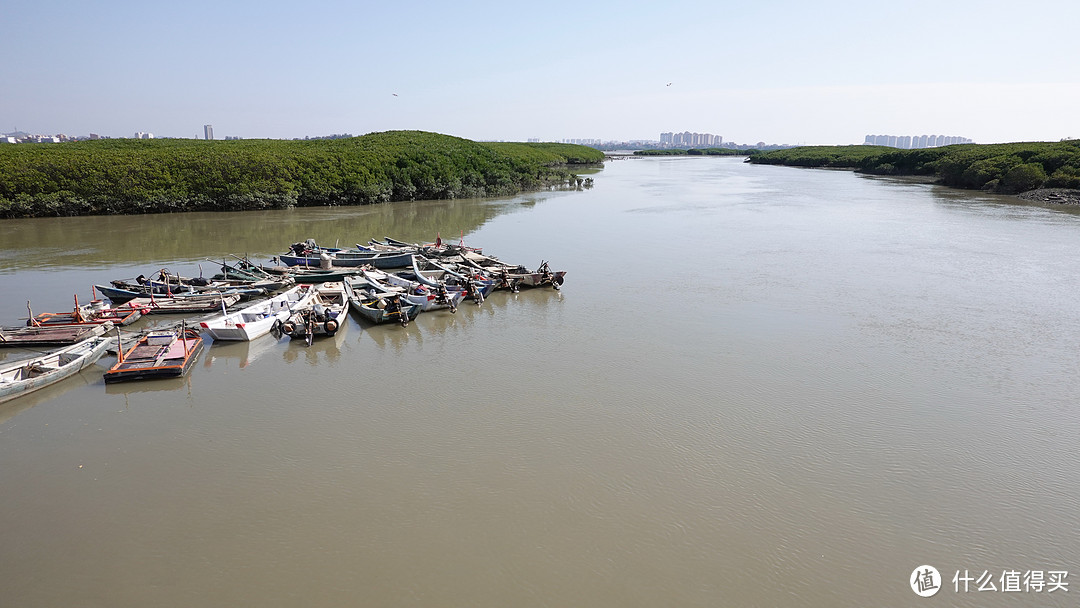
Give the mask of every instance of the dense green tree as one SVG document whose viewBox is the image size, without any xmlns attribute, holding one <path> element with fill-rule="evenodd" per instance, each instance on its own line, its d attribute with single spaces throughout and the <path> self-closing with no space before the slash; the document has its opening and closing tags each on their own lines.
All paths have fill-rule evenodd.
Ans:
<svg viewBox="0 0 1080 608">
<path fill-rule="evenodd" d="M 604 154 L 592 148 L 566 144 L 483 143 L 421 131 L 392 131 L 351 138 L 297 141 L 265 140 L 208 141 L 192 140 L 103 140 L 54 145 L 0 145 L 0 217 L 280 208 L 294 206 L 349 205 L 404 200 L 467 197 L 504 194 L 571 182 L 570 165 L 602 162 Z"/>
<path fill-rule="evenodd" d="M 1062 167 L 1055 171 L 1046 181 L 1044 186 L 1054 188 L 1065 188 L 1080 189 L 1080 167 Z"/>
<path fill-rule="evenodd" d="M 842 167 L 873 174 L 936 176 L 942 184 L 965 188 L 984 188 L 1006 193 L 1016 193 L 1040 187 L 1080 187 L 1080 141 L 1071 140 L 1059 142 L 1032 142 L 1001 144 L 967 144 L 915 150 L 904 150 L 874 146 L 812 146 L 765 152 L 751 157 L 750 161 L 756 163 L 811 167 Z"/>
<path fill-rule="evenodd" d="M 1047 175 L 1041 164 L 1035 163 L 1026 163 L 1017 165 L 1008 170 L 1000 179 L 997 189 L 1000 192 L 1014 194 L 1038 188 L 1046 181 Z"/>
<path fill-rule="evenodd" d="M 1001 155 L 995 157 L 974 161 L 961 173 L 959 185 L 964 188 L 977 189 L 983 188 L 987 183 L 993 180 L 998 180 L 1014 167 L 1022 163 L 1022 159 L 1017 155 Z"/>
</svg>

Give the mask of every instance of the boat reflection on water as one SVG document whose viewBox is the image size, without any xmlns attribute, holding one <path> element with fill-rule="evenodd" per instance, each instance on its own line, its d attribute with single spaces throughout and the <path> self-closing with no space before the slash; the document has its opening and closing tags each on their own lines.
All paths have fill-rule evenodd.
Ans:
<svg viewBox="0 0 1080 608">
<path fill-rule="evenodd" d="M 368 340 L 374 340 L 380 349 L 387 348 L 399 351 L 411 343 L 422 344 L 424 329 L 417 323 L 422 320 L 427 321 L 431 319 L 423 319 L 425 313 L 419 315 L 415 321 L 411 322 L 407 328 L 396 324 L 370 325 L 363 327 L 363 332 L 359 337 L 354 339 L 357 343 Z"/>
<path fill-rule="evenodd" d="M 98 362 L 66 378 L 62 381 L 39 389 L 11 400 L 0 405 L 0 425 L 17 415 L 41 403 L 56 399 L 73 390 L 80 389 L 85 389 L 96 384 L 104 384 L 102 374 L 106 368 Z"/>
<path fill-rule="evenodd" d="M 224 365 L 231 366 L 233 362 L 237 362 L 237 366 L 242 370 L 267 353 L 279 348 L 279 343 L 270 334 L 250 341 L 213 341 L 205 357 L 203 364 L 204 368 Z"/>
<path fill-rule="evenodd" d="M 287 364 L 302 363 L 313 366 L 323 363 L 337 363 L 343 351 L 348 350 L 346 343 L 346 335 L 351 333 L 355 335 L 364 331 L 355 320 L 347 316 L 342 324 L 341 328 L 332 336 L 317 336 L 309 347 L 304 340 L 283 337 L 278 344 L 282 348 L 282 358 Z"/>
<path fill-rule="evenodd" d="M 106 394 L 113 395 L 128 395 L 137 393 L 160 392 L 169 392 L 179 390 L 186 387 L 190 396 L 191 382 L 190 374 L 181 377 L 148 379 L 135 382 L 110 383 L 104 384 Z"/>
</svg>

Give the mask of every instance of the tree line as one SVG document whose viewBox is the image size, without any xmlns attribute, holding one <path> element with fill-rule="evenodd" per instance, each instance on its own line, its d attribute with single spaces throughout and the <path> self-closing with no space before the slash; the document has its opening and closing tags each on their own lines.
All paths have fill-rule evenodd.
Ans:
<svg viewBox="0 0 1080 608">
<path fill-rule="evenodd" d="M 767 152 L 749 158 L 752 163 L 808 167 L 846 168 L 869 174 L 888 175 L 915 175 L 936 176 L 943 185 L 968 189 L 979 189 L 1006 194 L 1015 194 L 1039 188 L 1080 188 L 1080 140 L 1065 140 L 1060 142 L 1028 142 L 997 144 L 963 144 L 923 149 L 907 150 L 878 146 L 809 146 Z"/>
<path fill-rule="evenodd" d="M 445 199 L 509 194 L 576 182 L 570 166 L 602 162 L 604 153 L 584 146 L 549 143 L 486 143 L 421 131 L 389 131 L 357 137 L 327 140 L 247 140 L 209 141 L 189 139 L 115 139 L 57 144 L 0 145 L 0 218 L 152 213 L 190 211 L 235 211 L 309 206 L 354 205 L 421 199 Z"/>
</svg>

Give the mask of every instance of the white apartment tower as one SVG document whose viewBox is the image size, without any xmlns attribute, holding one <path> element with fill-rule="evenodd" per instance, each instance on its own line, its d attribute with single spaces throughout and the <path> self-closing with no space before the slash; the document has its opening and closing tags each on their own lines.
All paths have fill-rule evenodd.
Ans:
<svg viewBox="0 0 1080 608">
<path fill-rule="evenodd" d="M 204 140 L 214 140 L 213 130 L 213 126 L 209 124 L 204 125 Z"/>
</svg>

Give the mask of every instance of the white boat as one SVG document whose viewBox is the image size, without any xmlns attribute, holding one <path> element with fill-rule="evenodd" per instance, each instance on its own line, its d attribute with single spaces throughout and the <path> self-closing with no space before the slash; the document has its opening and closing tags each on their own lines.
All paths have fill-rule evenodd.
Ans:
<svg viewBox="0 0 1080 608">
<path fill-rule="evenodd" d="M 45 354 L 37 357 L 4 364 L 0 369 L 0 402 L 4 402 L 60 381 L 95 363 L 108 349 L 111 343 L 109 336 L 100 335 L 83 340 L 77 343 Z"/>
<path fill-rule="evenodd" d="M 344 325 L 349 309 L 348 297 L 343 282 L 325 282 L 315 287 L 311 298 L 306 305 L 295 309 L 280 325 L 275 324 L 276 329 L 271 330 L 275 337 L 283 334 L 295 339 L 304 339 L 309 347 L 315 336 L 333 336 Z"/>
<path fill-rule="evenodd" d="M 422 312 L 439 309 L 449 308 L 452 312 L 456 312 L 458 306 L 467 293 L 459 288 L 451 290 L 444 284 L 437 283 L 433 286 L 428 286 L 422 283 L 378 270 L 363 270 L 360 275 L 367 283 L 358 287 L 362 289 L 372 289 L 378 294 L 395 294 L 400 295 L 410 304 L 419 305 Z M 351 277 L 347 279 L 352 282 L 355 289 L 358 285 L 357 279 Z"/>
<path fill-rule="evenodd" d="M 249 341 L 268 334 L 276 322 L 286 320 L 293 311 L 305 306 L 314 292 L 313 285 L 303 284 L 294 287 L 269 299 L 258 302 L 246 307 L 200 323 L 201 328 L 207 332 L 215 340 L 234 340 Z"/>
</svg>

